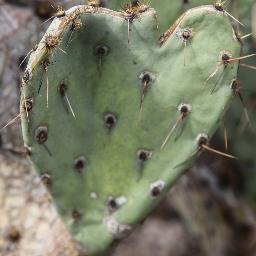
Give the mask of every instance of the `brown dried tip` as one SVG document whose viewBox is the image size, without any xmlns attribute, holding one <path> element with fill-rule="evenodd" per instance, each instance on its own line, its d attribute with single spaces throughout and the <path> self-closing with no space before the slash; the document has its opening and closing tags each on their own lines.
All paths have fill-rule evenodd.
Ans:
<svg viewBox="0 0 256 256">
<path fill-rule="evenodd" d="M 42 144 L 46 142 L 48 138 L 48 131 L 47 126 L 40 126 L 36 129 L 35 134 L 35 140 L 36 140 L 38 144 Z"/>
<path fill-rule="evenodd" d="M 152 152 L 144 149 L 140 149 L 139 151 L 138 149 L 137 156 L 138 160 L 140 163 L 144 163 L 149 160 L 152 156 Z"/>
<path fill-rule="evenodd" d="M 185 103 L 181 103 L 180 105 L 179 103 L 178 110 L 181 114 L 182 114 L 183 118 L 187 116 L 192 110 L 192 106 L 189 104 Z"/>
<path fill-rule="evenodd" d="M 137 8 L 137 11 L 140 13 L 142 13 L 148 10 L 149 8 L 149 6 L 145 4 L 145 1 L 143 0 L 133 0 L 131 4 L 132 4 L 133 7 Z"/>
<path fill-rule="evenodd" d="M 182 32 L 182 37 L 184 41 L 187 41 L 191 39 L 193 34 L 192 29 L 188 28 L 185 28 Z"/>
<path fill-rule="evenodd" d="M 94 7 L 105 7 L 105 4 L 103 0 L 88 0 L 87 3 L 87 5 Z"/>
<path fill-rule="evenodd" d="M 22 79 L 24 83 L 26 83 L 32 79 L 32 73 L 31 69 L 26 69 L 23 75 Z"/>
<path fill-rule="evenodd" d="M 52 34 L 47 34 L 45 37 L 44 43 L 45 42 L 46 49 L 50 52 L 54 49 L 57 48 L 61 41 L 59 37 Z"/>
<path fill-rule="evenodd" d="M 165 187 L 165 182 L 161 180 L 159 180 L 151 184 L 150 185 L 150 195 L 154 198 L 158 197 L 161 194 Z"/>
<path fill-rule="evenodd" d="M 87 164 L 86 158 L 84 156 L 80 156 L 78 157 L 74 160 L 74 164 L 73 165 L 74 169 L 76 169 L 80 174 L 85 167 L 86 167 L 86 162 Z"/>
<path fill-rule="evenodd" d="M 25 98 L 23 105 L 23 109 L 27 112 L 31 111 L 33 106 L 33 99 L 31 98 L 27 98 L 26 100 Z"/>
<path fill-rule="evenodd" d="M 102 44 L 98 45 L 95 47 L 95 53 L 96 55 L 101 57 L 103 56 L 107 56 L 109 54 L 110 50 L 111 49 L 107 46 Z"/>
<path fill-rule="evenodd" d="M 221 57 L 221 60 L 223 64 L 225 67 L 229 65 L 228 64 L 230 63 L 231 56 L 228 54 L 227 53 L 223 53 Z"/>
<path fill-rule="evenodd" d="M 59 86 L 59 91 L 61 96 L 64 97 L 66 93 L 67 89 L 67 85 L 63 82 L 61 82 L 61 84 Z"/>
<path fill-rule="evenodd" d="M 232 91 L 235 93 L 240 92 L 241 86 L 241 84 L 239 80 L 233 80 L 231 86 Z"/>
<path fill-rule="evenodd" d="M 82 27 L 82 23 L 80 19 L 74 19 L 71 25 L 71 30 L 77 30 L 81 28 Z"/>
<path fill-rule="evenodd" d="M 115 198 L 111 197 L 109 197 L 107 201 L 107 205 L 110 212 L 112 212 L 116 210 L 117 210 L 118 206 L 117 202 L 116 202 Z"/>
<path fill-rule="evenodd" d="M 129 16 L 130 21 L 131 20 L 138 16 L 139 14 L 144 12 L 148 10 L 149 8 L 150 7 L 143 2 L 145 1 L 134 0 L 130 3 L 126 4 L 122 7 L 122 11 L 125 15 Z"/>
<path fill-rule="evenodd" d="M 65 10 L 62 6 L 58 5 L 60 6 L 57 6 L 56 11 L 55 17 L 56 17 L 60 18 L 65 16 L 66 14 Z"/>
<path fill-rule="evenodd" d="M 104 119 L 105 127 L 110 130 L 114 128 L 117 122 L 117 117 L 112 113 L 108 113 L 104 115 Z"/>
<path fill-rule="evenodd" d="M 202 149 L 204 145 L 210 144 L 209 143 L 208 135 L 201 133 L 203 134 L 200 134 L 198 135 L 196 141 L 197 139 L 198 146 L 201 150 Z"/>
<path fill-rule="evenodd" d="M 221 0 L 217 0 L 213 5 L 216 10 L 219 11 L 224 12 L 225 11 L 224 8 L 224 4 Z"/>
<path fill-rule="evenodd" d="M 80 212 L 76 211 L 78 210 L 73 210 L 71 214 L 74 221 L 74 222 L 78 222 L 81 218 L 81 216 Z"/>
<path fill-rule="evenodd" d="M 47 70 L 49 65 L 50 65 L 50 62 L 48 58 L 44 59 L 41 63 L 41 65 L 42 65 L 44 70 Z"/>
<path fill-rule="evenodd" d="M 52 184 L 51 178 L 49 173 L 47 172 L 41 175 L 41 179 L 42 183 L 47 187 L 50 187 Z"/>
</svg>

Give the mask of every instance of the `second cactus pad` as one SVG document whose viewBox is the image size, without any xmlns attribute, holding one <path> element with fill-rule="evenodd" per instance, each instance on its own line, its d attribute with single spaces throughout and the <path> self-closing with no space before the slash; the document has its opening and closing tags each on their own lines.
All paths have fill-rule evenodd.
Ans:
<svg viewBox="0 0 256 256">
<path fill-rule="evenodd" d="M 231 24 L 225 14 L 217 11 L 211 5 L 190 10 L 180 17 L 172 27 L 159 39 L 157 30 L 154 10 L 148 8 L 128 9 L 120 13 L 101 8 L 86 6 L 76 6 L 54 20 L 36 50 L 31 56 L 23 80 L 21 99 L 22 126 L 25 145 L 27 146 L 33 163 L 51 192 L 62 217 L 76 239 L 84 245 L 90 255 L 104 252 L 114 239 L 120 238 L 149 213 L 187 167 L 191 165 L 193 158 L 208 144 L 208 140 L 217 129 L 220 116 L 226 108 L 232 95 L 231 85 L 237 74 L 238 63 L 234 59 L 240 55 L 240 45 L 234 34 Z"/>
</svg>

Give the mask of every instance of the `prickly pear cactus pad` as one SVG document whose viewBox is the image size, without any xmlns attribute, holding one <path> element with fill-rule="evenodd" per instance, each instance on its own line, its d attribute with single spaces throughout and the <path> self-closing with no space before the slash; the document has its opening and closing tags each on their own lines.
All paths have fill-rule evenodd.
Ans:
<svg viewBox="0 0 256 256">
<path fill-rule="evenodd" d="M 77 6 L 67 11 L 60 17 L 55 18 L 37 48 L 32 54 L 23 78 L 21 101 L 22 126 L 24 141 L 34 165 L 51 192 L 61 215 L 74 236 L 86 249 L 89 255 L 102 254 L 114 240 L 122 237 L 150 212 L 186 168 L 190 166 L 194 157 L 208 145 L 208 140 L 218 127 L 219 118 L 226 108 L 232 96 L 231 85 L 237 74 L 238 62 L 234 59 L 240 55 L 240 45 L 235 36 L 228 17 L 210 6 L 192 9 L 181 16 L 171 28 L 158 39 L 154 9 L 149 8 L 131 9 L 119 13 L 102 8 L 95 8 L 91 6 Z"/>
</svg>

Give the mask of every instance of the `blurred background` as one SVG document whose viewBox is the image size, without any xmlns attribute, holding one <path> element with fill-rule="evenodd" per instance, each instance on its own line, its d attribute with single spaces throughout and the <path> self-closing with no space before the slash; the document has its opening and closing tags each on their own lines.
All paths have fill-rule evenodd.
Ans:
<svg viewBox="0 0 256 256">
<path fill-rule="evenodd" d="M 256 67 L 256 58 L 243 61 L 252 68 L 240 67 L 239 76 L 244 105 L 235 94 L 232 105 L 223 119 L 222 126 L 211 141 L 211 146 L 225 152 L 224 134 L 227 133 L 228 143 L 228 151 L 237 156 L 239 160 L 230 160 L 217 155 L 205 152 L 199 157 L 196 163 L 179 181 L 171 190 L 163 201 L 151 215 L 127 238 L 112 248 L 110 255 L 117 256 L 195 256 L 256 256 L 256 120 Z M 0 0 L 0 128 L 9 120 L 17 116 L 17 122 L 5 128 L 0 130 L 0 255 L 7 256 L 84 255 L 83 250 L 78 248 L 59 218 L 49 195 L 32 169 L 26 155 L 23 145 L 19 120 L 19 90 L 21 77 L 26 65 L 26 56 L 41 38 L 50 22 L 42 23 L 54 15 L 57 5 L 56 1 L 38 0 Z M 229 9 L 247 26 L 240 33 L 245 34 L 250 33 L 256 26 L 252 21 L 256 12 L 256 1 L 251 0 L 243 1 L 230 1 Z M 243 55 L 256 52 L 256 42 L 251 35 L 243 41 Z M 177 3 L 180 9 L 180 14 L 185 10 L 204 1 L 190 1 L 170 0 Z M 65 9 L 85 1 L 67 1 L 58 1 Z M 174 18 L 166 17 L 165 21 L 170 25 Z M 251 125 L 246 118 L 245 111 L 249 113 Z M 211 4 L 211 1 L 205 1 L 204 4 Z M 111 6 L 114 0 L 109 0 Z"/>
</svg>

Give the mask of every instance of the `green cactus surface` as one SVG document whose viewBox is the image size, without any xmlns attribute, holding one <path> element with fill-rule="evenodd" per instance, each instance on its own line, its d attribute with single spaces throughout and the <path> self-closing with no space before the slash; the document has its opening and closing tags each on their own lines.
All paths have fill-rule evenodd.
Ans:
<svg viewBox="0 0 256 256">
<path fill-rule="evenodd" d="M 238 74 L 238 79 L 241 85 L 241 93 L 243 100 L 243 104 L 239 98 L 238 94 L 233 95 L 237 98 L 233 101 L 229 112 L 226 113 L 223 124 L 219 130 L 217 138 L 222 143 L 224 148 L 224 140 L 223 136 L 224 132 L 224 125 L 228 135 L 228 147 L 239 159 L 239 163 L 244 180 L 245 185 L 243 191 L 251 198 L 256 199 L 255 173 L 256 165 L 256 161 L 253 153 L 253 149 L 256 145 L 255 135 L 256 128 L 255 99 L 256 92 L 255 87 L 255 80 L 256 58 L 252 57 L 247 59 L 243 59 L 240 63 L 252 66 L 249 68 L 241 65 Z M 159 27 L 159 34 L 167 29 L 171 23 L 178 18 L 183 11 L 196 6 L 210 3 L 214 5 L 218 4 L 224 8 L 224 12 L 229 15 L 230 20 L 236 32 L 241 38 L 243 56 L 255 53 L 256 47 L 256 4 L 255 0 L 235 0 L 231 1 L 203 0 L 184 1 L 176 0 L 154 0 L 146 1 L 147 0 L 138 2 L 149 2 L 151 7 L 156 10 Z M 118 10 L 127 3 L 135 3 L 137 0 L 109 0 L 105 6 L 114 10 Z M 245 112 L 248 112 L 251 125 L 247 120 Z M 252 34 L 244 38 L 242 36 Z M 240 21 L 244 26 L 239 24 Z"/>
<path fill-rule="evenodd" d="M 196 155 L 208 147 L 208 141 L 218 127 L 220 118 L 228 106 L 233 93 L 231 87 L 233 81 L 237 76 L 238 62 L 232 59 L 240 56 L 241 46 L 236 37 L 228 17 L 211 6 L 205 6 L 189 10 L 178 19 L 159 39 L 154 10 L 149 8 L 137 10 L 118 12 L 91 6 L 77 6 L 65 12 L 64 16 L 55 18 L 38 46 L 37 50 L 31 54 L 29 62 L 23 78 L 21 101 L 22 126 L 24 141 L 36 170 L 40 173 L 42 181 L 47 185 L 62 217 L 74 236 L 86 249 L 89 255 L 104 254 L 114 240 L 123 237 L 152 210 L 168 190 L 192 163 Z"/>
</svg>

